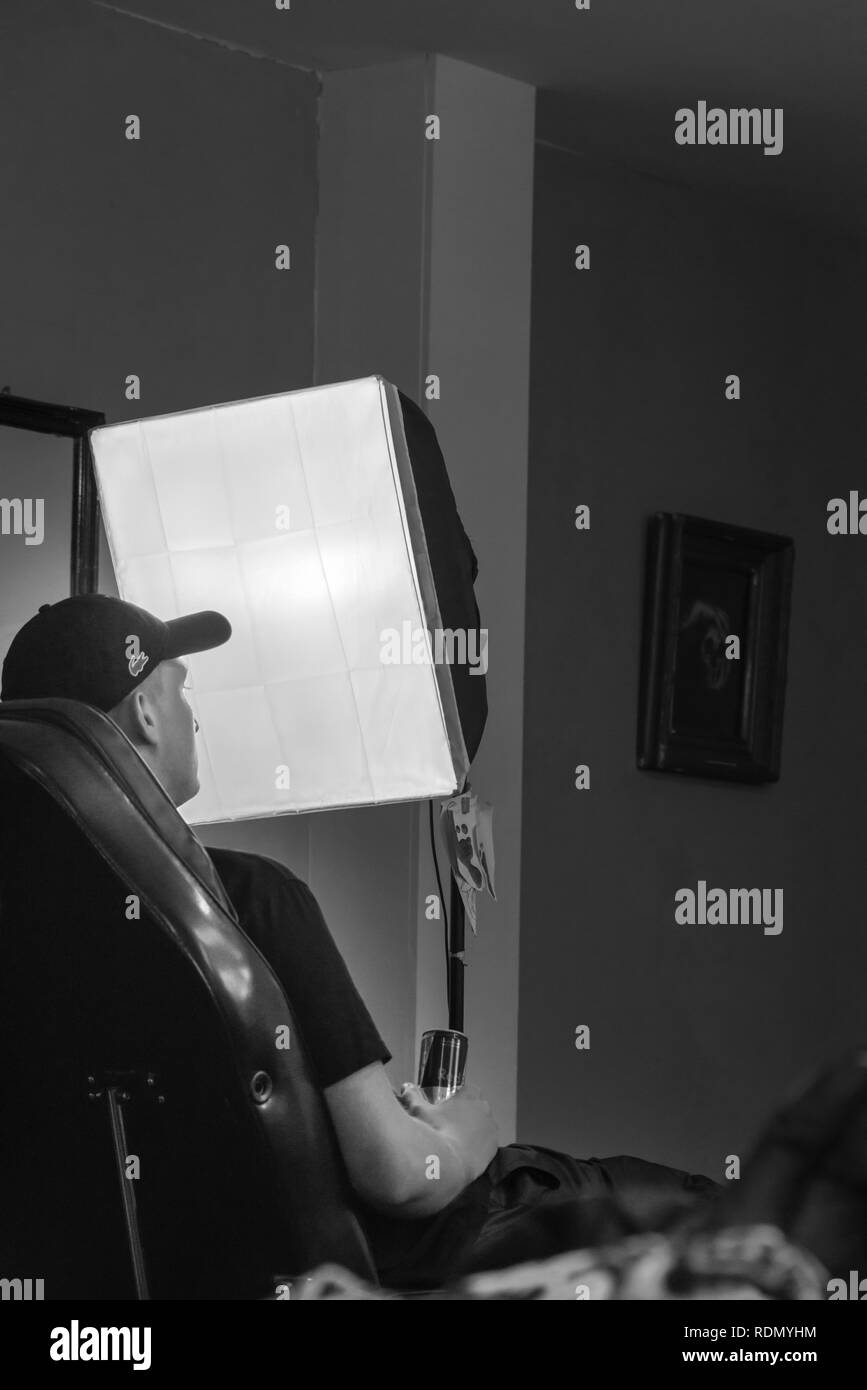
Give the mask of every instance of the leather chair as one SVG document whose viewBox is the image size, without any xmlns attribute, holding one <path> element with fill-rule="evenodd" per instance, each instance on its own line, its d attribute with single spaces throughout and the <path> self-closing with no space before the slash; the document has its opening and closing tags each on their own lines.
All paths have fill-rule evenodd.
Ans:
<svg viewBox="0 0 867 1390">
<path fill-rule="evenodd" d="M 127 738 L 107 715 L 75 700 L 48 699 L 0 703 L 0 1275 L 44 1279 L 49 1298 L 268 1298 L 279 1281 L 332 1261 L 377 1284 L 372 1256 L 352 1206 L 351 1189 L 324 1099 L 312 1078 L 288 1002 L 269 965 L 243 931 L 203 846 Z"/>
</svg>

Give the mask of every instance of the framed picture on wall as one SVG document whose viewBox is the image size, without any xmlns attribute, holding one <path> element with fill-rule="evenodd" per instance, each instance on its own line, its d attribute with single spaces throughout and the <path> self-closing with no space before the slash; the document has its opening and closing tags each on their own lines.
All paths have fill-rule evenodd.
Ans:
<svg viewBox="0 0 867 1390">
<path fill-rule="evenodd" d="M 774 781 L 779 779 L 794 549 L 792 538 L 673 513 L 659 513 L 649 520 L 640 685 L 637 761 L 641 769 L 750 782 Z"/>
</svg>

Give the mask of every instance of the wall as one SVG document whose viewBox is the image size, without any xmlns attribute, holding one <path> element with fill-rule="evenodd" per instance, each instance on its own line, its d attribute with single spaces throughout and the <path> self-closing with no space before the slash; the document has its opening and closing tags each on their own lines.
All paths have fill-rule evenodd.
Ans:
<svg viewBox="0 0 867 1390">
<path fill-rule="evenodd" d="M 14 392 L 106 411 L 109 422 L 309 384 L 312 353 L 317 78 L 313 75 L 246 56 L 73 0 L 63 6 L 10 0 L 2 18 L 15 32 L 0 45 L 0 92 L 3 170 L 9 170 L 0 235 L 4 264 L 16 266 L 6 282 L 0 336 L 4 380 Z M 274 246 L 286 240 L 294 249 L 292 272 L 275 270 Z M 124 377 L 133 371 L 142 377 L 142 399 L 134 403 L 124 398 Z M 142 119 L 141 141 L 124 139 L 124 120 L 132 112 Z"/>
<path fill-rule="evenodd" d="M 476 587 L 483 623 L 489 630 L 488 725 L 469 778 L 476 792 L 495 806 L 498 901 L 479 900 L 479 936 L 466 931 L 465 1026 L 471 1038 L 468 1076 L 489 1096 L 505 1143 L 513 1139 L 516 1109 L 524 565 L 527 451 L 534 89 L 438 54 L 384 65 L 324 75 L 321 108 L 317 291 L 317 382 L 380 373 L 420 403 L 438 432 L 458 508 L 480 563 Z M 428 803 L 370 811 L 353 823 L 354 832 L 384 873 L 409 872 L 406 912 L 391 922 L 393 941 L 388 975 L 394 1009 L 406 1004 L 401 1030 L 387 1039 L 414 1075 L 421 1031 L 447 1025 L 442 920 L 428 920 L 425 901 L 438 892 L 430 849 Z M 425 139 L 425 118 L 432 113 L 440 118 L 440 139 Z M 441 379 L 438 400 L 424 392 L 428 373 Z M 441 871 L 448 894 L 447 862 L 440 843 Z"/>
<path fill-rule="evenodd" d="M 466 1074 L 489 1098 L 503 1144 L 514 1141 L 517 1107 L 520 913 L 520 870 L 522 851 L 522 760 L 526 515 L 527 495 L 535 90 L 527 84 L 438 56 L 432 110 L 441 117 L 441 141 L 435 145 L 432 170 L 428 370 L 441 376 L 441 399 L 428 406 L 450 472 L 457 504 L 480 565 L 475 588 L 483 625 L 488 631 L 488 721 L 468 779 L 481 799 L 492 803 L 497 900 L 478 895 L 478 934 L 466 929 L 465 1026 L 471 1042 Z M 418 1028 L 442 1026 L 443 960 L 441 924 L 424 921 L 419 935 Z M 420 863 L 430 866 L 428 825 L 421 825 Z M 424 892 L 436 892 L 428 867 Z"/>
<path fill-rule="evenodd" d="M 518 1138 L 586 1156 L 627 1152 L 723 1178 L 726 1154 L 744 1154 L 764 1118 L 805 1069 L 864 1038 L 863 989 L 867 951 L 860 880 L 865 818 L 865 539 L 827 536 L 826 502 L 862 481 L 864 253 L 856 243 L 764 218 L 748 206 L 633 175 L 606 174 L 566 149 L 537 144 L 534 244 L 519 1053 Z M 751 788 L 636 770 L 635 747 L 645 521 L 655 510 L 675 510 L 794 536 L 796 549 L 789 676 L 781 781 Z M 674 893 L 703 879 L 714 886 L 783 887 L 783 933 L 766 937 L 760 927 L 675 926 Z M 591 765 L 591 789 L 576 792 L 572 770 L 581 761 Z M 591 271 L 573 269 L 574 246 L 591 244 Z M 742 400 L 724 400 L 724 377 L 741 374 Z M 591 504 L 591 531 L 574 530 L 574 507 Z M 578 1024 L 591 1027 L 590 1051 L 573 1046 Z"/>
<path fill-rule="evenodd" d="M 424 289 L 425 158 L 417 133 L 423 121 L 426 60 L 419 60 L 324 74 L 319 113 L 319 208 L 317 238 L 315 383 L 319 384 L 379 374 L 419 400 L 422 340 L 419 327 Z M 415 903 L 418 868 L 416 847 L 418 804 L 413 803 L 353 810 L 327 817 L 343 828 L 344 837 L 329 856 L 331 872 L 320 896 L 325 916 L 357 924 L 344 954 L 356 984 L 393 1056 L 387 1072 L 395 1086 L 414 1079 L 417 1055 L 415 992 L 417 925 Z M 319 817 L 311 819 L 311 836 L 319 842 Z M 384 898 L 377 911 L 371 887 Z M 352 873 L 353 862 L 366 867 L 364 872 Z"/>
<path fill-rule="evenodd" d="M 35 614 L 42 605 L 69 591 L 72 529 L 72 441 L 2 425 L 0 429 L 0 498 L 22 502 L 20 521 L 13 507 L 8 522 L 0 512 L 0 526 L 7 529 L 0 537 L 0 664 L 17 630 Z M 43 505 L 41 524 L 39 502 Z"/>
<path fill-rule="evenodd" d="M 104 411 L 110 422 L 311 385 L 313 373 L 318 78 L 314 75 L 72 0 L 63 5 L 13 1 L 2 6 L 0 52 L 0 137 L 5 178 L 0 257 L 8 268 L 0 327 L 0 382 L 15 394 Z M 261 852 L 282 860 L 311 884 L 356 982 L 386 1040 L 404 1037 L 406 1005 L 396 1000 L 388 978 L 393 922 L 407 920 L 408 889 L 369 858 L 355 836 L 360 812 L 261 820 L 203 829 L 202 841 Z M 15 538 L 15 559 L 33 572 L 41 550 Z M 102 544 L 100 590 L 115 593 L 108 551 Z M 132 112 L 142 118 L 141 142 L 124 139 L 124 118 Z M 126 401 L 123 380 L 129 372 L 141 375 L 141 400 Z M 292 270 L 277 271 L 274 248 L 285 241 L 292 249 Z M 38 587 L 31 604 L 64 596 Z M 44 440 L 45 458 L 57 456 L 57 443 Z M 406 967 L 411 1001 L 415 958 Z"/>
<path fill-rule="evenodd" d="M 16 395 L 103 411 L 110 422 L 309 384 L 312 353 L 317 80 L 274 62 L 256 61 L 195 38 L 166 31 L 79 1 L 7 0 L 0 18 L 0 164 L 5 172 L 0 257 L 7 268 L 0 328 L 0 384 Z M 71 443 L 5 430 L 2 459 L 5 495 L 21 496 L 20 468 L 38 477 L 48 528 L 43 546 L 6 545 L 3 557 L 25 575 L 31 598 L 0 615 L 2 653 L 15 629 L 43 602 L 64 596 L 69 578 L 48 557 L 69 543 L 68 500 L 71 496 Z M 273 246 L 284 239 L 293 244 L 294 270 L 283 275 L 274 268 Z M 108 550 L 103 540 L 100 564 L 102 592 L 116 593 Z M 141 400 L 126 400 L 125 377 L 132 372 L 141 378 Z M 125 139 L 125 118 L 132 113 L 141 119 L 141 141 Z"/>
</svg>

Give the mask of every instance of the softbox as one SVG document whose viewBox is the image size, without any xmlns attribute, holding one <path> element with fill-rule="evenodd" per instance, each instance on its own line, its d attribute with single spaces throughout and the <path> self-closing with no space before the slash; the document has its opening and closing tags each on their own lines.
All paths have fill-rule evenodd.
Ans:
<svg viewBox="0 0 867 1390">
<path fill-rule="evenodd" d="M 478 564 L 458 515 L 436 434 L 423 412 L 392 384 L 376 376 L 94 429 L 90 434 L 102 512 L 120 595 L 164 619 L 213 608 L 230 619 L 233 637 L 219 648 L 184 658 L 190 669 L 190 700 L 199 721 L 199 792 L 182 810 L 192 823 L 446 796 L 461 788 L 486 722 L 487 646 L 473 589 Z"/>
</svg>

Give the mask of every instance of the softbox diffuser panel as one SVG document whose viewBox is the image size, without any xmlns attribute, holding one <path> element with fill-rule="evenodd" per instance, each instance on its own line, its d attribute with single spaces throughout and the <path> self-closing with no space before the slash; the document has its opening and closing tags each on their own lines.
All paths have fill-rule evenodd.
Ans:
<svg viewBox="0 0 867 1390">
<path fill-rule="evenodd" d="M 221 648 L 184 657 L 190 671 L 189 699 L 197 718 L 200 790 L 181 812 L 193 824 L 295 812 L 448 796 L 463 784 L 468 760 L 449 663 L 437 662 L 425 635 L 442 627 L 397 388 L 375 377 L 113 425 L 90 432 L 98 490 L 120 596 L 166 620 L 204 609 L 219 610 L 232 623 L 232 637 Z"/>
</svg>

